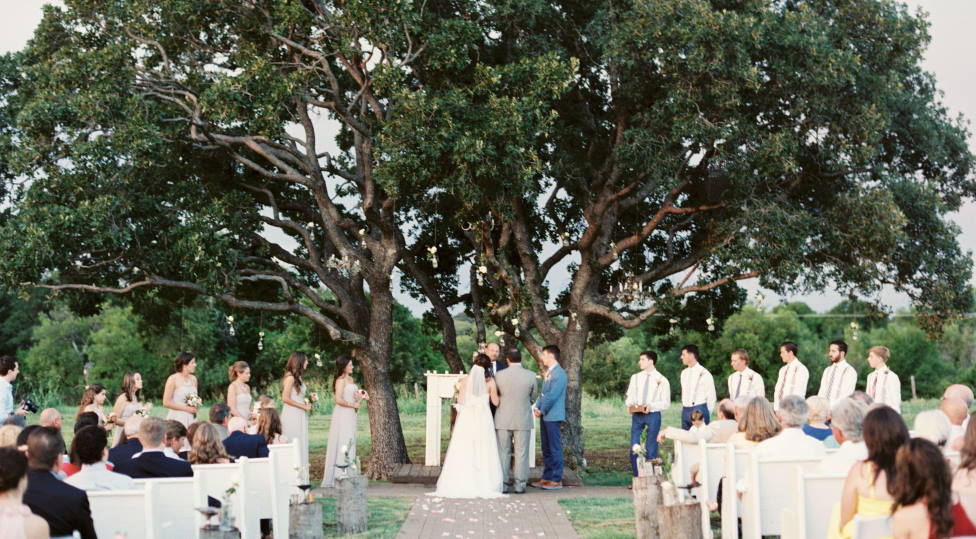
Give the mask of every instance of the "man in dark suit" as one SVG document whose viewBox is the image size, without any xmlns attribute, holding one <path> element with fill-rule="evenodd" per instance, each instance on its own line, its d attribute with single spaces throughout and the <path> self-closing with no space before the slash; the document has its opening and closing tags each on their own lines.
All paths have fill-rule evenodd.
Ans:
<svg viewBox="0 0 976 539">
<path fill-rule="evenodd" d="M 124 427 L 125 442 L 109 450 L 109 454 L 108 461 L 116 468 L 121 464 L 130 461 L 134 455 L 143 451 L 143 447 L 137 435 L 141 424 L 144 419 L 140 416 L 134 415 L 126 420 Z"/>
<path fill-rule="evenodd" d="M 508 365 L 504 359 L 500 359 L 500 348 L 499 343 L 493 342 L 492 343 L 488 343 L 485 349 L 485 353 L 491 361 L 491 365 L 492 375 L 496 374 L 502 370 L 506 369 Z"/>
<path fill-rule="evenodd" d="M 246 430 L 247 426 L 246 422 L 243 418 L 237 417 L 233 417 L 229 422 L 228 426 L 230 433 L 223 443 L 228 454 L 236 458 L 246 457 L 251 458 L 262 458 L 270 456 L 265 437 L 259 434 L 247 434 Z"/>
<path fill-rule="evenodd" d="M 64 441 L 57 429 L 50 427 L 40 427 L 31 432 L 27 440 L 28 470 L 28 484 L 23 496 L 23 502 L 37 515 L 48 521 L 51 536 L 70 536 L 77 530 L 83 539 L 96 539 L 88 498 L 85 491 L 64 483 L 53 474 L 60 466 Z"/>
<path fill-rule="evenodd" d="M 188 462 L 168 457 L 163 453 L 165 438 L 166 423 L 163 419 L 156 417 L 148 417 L 143 420 L 139 428 L 138 436 L 143 448 L 142 453 L 122 464 L 116 464 L 115 471 L 136 478 L 171 477 L 189 477 L 193 475 L 192 467 Z"/>
</svg>

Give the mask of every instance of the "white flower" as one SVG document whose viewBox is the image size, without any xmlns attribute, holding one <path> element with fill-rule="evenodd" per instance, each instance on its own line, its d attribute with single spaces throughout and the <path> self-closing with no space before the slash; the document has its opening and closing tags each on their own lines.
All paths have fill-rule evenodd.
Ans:
<svg viewBox="0 0 976 539">
<path fill-rule="evenodd" d="M 513 318 L 511 319 L 511 323 L 513 326 L 517 326 L 519 322 L 517 318 Z"/>
<path fill-rule="evenodd" d="M 315 359 L 321 359 L 321 355 L 319 353 L 315 353 L 314 355 Z"/>
<path fill-rule="evenodd" d="M 486 274 L 488 271 L 486 265 L 480 265 L 478 268 L 478 272 L 484 274 Z"/>
<path fill-rule="evenodd" d="M 432 246 L 427 249 L 430 254 L 436 254 L 437 250 L 437 248 L 436 246 Z"/>
<path fill-rule="evenodd" d="M 360 236 L 364 236 L 366 232 L 365 233 L 365 229 L 358 229 L 360 230 L 358 232 Z"/>
<path fill-rule="evenodd" d="M 632 452 L 635 454 L 640 455 L 644 453 L 644 451 L 643 447 L 639 444 L 634 444 L 632 447 Z"/>
<path fill-rule="evenodd" d="M 500 337 L 504 335 L 504 332 L 502 331 L 496 331 L 495 334 L 496 337 Z"/>
</svg>

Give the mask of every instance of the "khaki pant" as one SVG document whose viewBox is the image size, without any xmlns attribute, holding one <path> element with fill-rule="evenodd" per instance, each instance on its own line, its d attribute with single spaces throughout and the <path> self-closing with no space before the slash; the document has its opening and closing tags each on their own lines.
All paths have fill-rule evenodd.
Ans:
<svg viewBox="0 0 976 539">
<path fill-rule="evenodd" d="M 525 491 L 529 470 L 530 430 L 500 430 L 496 430 L 499 456 L 502 470 L 503 485 L 511 484 L 513 489 L 517 491 Z M 512 449 L 514 445 L 514 463 L 512 463 Z M 510 465 L 513 469 L 510 475 Z"/>
</svg>

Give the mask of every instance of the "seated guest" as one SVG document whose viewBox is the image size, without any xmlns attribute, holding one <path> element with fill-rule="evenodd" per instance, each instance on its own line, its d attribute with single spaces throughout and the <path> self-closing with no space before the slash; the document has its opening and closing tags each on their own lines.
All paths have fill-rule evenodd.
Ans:
<svg viewBox="0 0 976 539">
<path fill-rule="evenodd" d="M 172 420 L 166 420 L 166 444 L 164 448 L 164 454 L 171 458 L 185 460 L 178 453 L 183 450 L 184 446 L 188 446 L 188 440 L 187 429 L 183 424 L 178 421 Z"/>
<path fill-rule="evenodd" d="M 81 466 L 81 470 L 66 479 L 64 482 L 86 491 L 133 489 L 137 488 L 132 478 L 126 475 L 110 471 L 106 466 L 106 460 L 108 456 L 108 435 L 104 428 L 96 425 L 86 427 L 75 433 L 71 446 L 72 462 Z"/>
<path fill-rule="evenodd" d="M 856 390 L 849 396 L 852 398 L 865 404 L 869 409 L 876 401 L 869 395 L 865 392 L 860 390 Z"/>
<path fill-rule="evenodd" d="M 816 395 L 807 398 L 806 402 L 809 410 L 808 415 L 808 422 L 802 429 L 805 434 L 814 438 L 822 442 L 832 434 L 831 428 L 827 426 L 826 422 L 828 418 L 829 408 L 829 401 L 825 398 Z"/>
<path fill-rule="evenodd" d="M 221 441 L 229 435 L 228 422 L 231 415 L 229 406 L 223 402 L 219 402 L 212 405 L 209 412 L 210 422 L 216 428 Z"/>
<path fill-rule="evenodd" d="M 43 428 L 38 425 L 29 425 L 22 428 L 20 432 L 18 433 L 16 441 L 16 445 L 20 450 L 26 451 L 27 443 L 30 434 L 35 430 L 41 428 Z"/>
<path fill-rule="evenodd" d="M 209 423 L 203 423 L 196 431 L 193 437 L 192 446 L 187 459 L 191 464 L 223 464 L 232 462 L 232 461 L 219 437 L 218 433 L 215 426 Z"/>
<path fill-rule="evenodd" d="M 894 502 L 894 511 L 892 517 L 893 536 L 900 539 L 926 539 L 974 535 L 976 530 L 963 512 L 957 516 L 953 505 L 949 468 L 940 449 L 930 441 L 920 438 L 914 438 L 897 450 L 894 478 L 890 487 Z"/>
<path fill-rule="evenodd" d="M 61 434 L 63 422 L 61 414 L 55 408 L 48 408 L 43 410 L 42 410 L 39 416 L 39 422 L 40 426 L 55 428 Z M 66 453 L 65 447 L 62 451 Z"/>
<path fill-rule="evenodd" d="M 287 443 L 287 439 L 282 436 L 282 426 L 280 416 L 276 408 L 270 407 L 263 407 L 259 409 L 256 432 L 264 437 L 268 444 L 274 444 Z"/>
<path fill-rule="evenodd" d="M 250 458 L 260 458 L 267 457 L 269 453 L 267 442 L 263 436 L 259 434 L 249 434 L 246 432 L 247 426 L 247 421 L 240 417 L 235 416 L 229 420 L 228 424 L 230 433 L 228 437 L 222 441 L 228 454 L 235 458 L 247 457 Z"/>
<path fill-rule="evenodd" d="M 741 418 L 753 397 L 743 395 L 743 396 L 738 397 L 733 400 L 734 408 L 734 418 L 738 424 L 741 420 Z M 737 431 L 742 431 L 741 424 L 737 425 Z"/>
<path fill-rule="evenodd" d="M 859 461 L 867 459 L 867 447 L 863 440 L 862 433 L 862 426 L 868 407 L 862 402 L 848 397 L 838 401 L 831 410 L 831 427 L 832 435 L 840 445 L 837 451 L 827 456 L 821 461 L 820 470 L 824 473 L 833 474 L 840 473 L 847 474 L 852 466 Z"/>
<path fill-rule="evenodd" d="M 41 517 L 33 514 L 28 506 L 24 505 L 22 499 L 27 486 L 27 477 L 28 461 L 24 453 L 13 447 L 0 447 L 0 537 L 5 537 L 31 539 L 47 539 L 50 535 L 48 523 Z"/>
<path fill-rule="evenodd" d="M 732 435 L 738 431 L 738 425 L 734 417 L 734 403 L 729 399 L 724 399 L 718 403 L 716 408 L 718 419 L 706 425 L 702 414 L 700 423 L 695 423 L 695 416 L 692 414 L 692 427 L 688 430 L 679 429 L 674 427 L 668 427 L 658 434 L 658 441 L 662 443 L 666 439 L 678 440 L 690 443 L 697 443 L 700 439 L 712 443 L 726 443 Z"/>
<path fill-rule="evenodd" d="M 963 401 L 966 407 L 967 413 L 974 401 L 974 394 L 971 388 L 962 384 L 953 384 L 946 388 L 943 395 L 943 399 L 952 398 L 957 398 Z M 958 436 L 946 446 L 952 450 L 959 451 L 963 444 L 963 436 Z M 962 429 L 964 432 L 969 422 L 969 417 L 967 417 L 962 425 Z"/>
<path fill-rule="evenodd" d="M 188 460 L 189 451 L 192 446 L 194 435 L 199 427 L 207 423 L 204 421 L 195 421 L 186 427 L 187 435 L 186 444 L 183 450 L 178 452 L 179 457 L 184 460 Z"/>
<path fill-rule="evenodd" d="M 928 410 L 918 413 L 914 422 L 914 437 L 923 438 L 932 442 L 941 448 L 944 448 L 950 435 L 950 424 L 948 419 L 942 411 L 938 410 Z"/>
<path fill-rule="evenodd" d="M 909 436 L 907 427 L 899 414 L 888 406 L 879 406 L 869 411 L 865 417 L 862 427 L 862 435 L 868 451 L 868 458 L 852 466 L 844 485 L 839 510 L 834 512 L 828 532 L 828 538 L 852 538 L 854 516 L 858 515 L 862 518 L 884 517 L 891 514 L 893 498 L 890 491 L 889 478 L 894 477 L 895 455 L 898 449 L 908 441 Z"/>
<path fill-rule="evenodd" d="M 16 448 L 17 446 L 16 439 L 23 428 L 18 425 L 5 425 L 0 427 L 0 447 L 11 447 Z"/>
<path fill-rule="evenodd" d="M 168 457 L 162 452 L 165 445 L 165 433 L 166 425 L 163 419 L 156 417 L 148 417 L 143 419 L 139 428 L 138 437 L 143 448 L 141 454 L 125 462 L 116 465 L 116 471 L 134 478 L 173 477 L 189 477 L 193 475 L 192 468 L 188 462 Z"/>
<path fill-rule="evenodd" d="M 827 453 L 823 443 L 803 433 L 803 426 L 807 423 L 808 415 L 808 406 L 802 398 L 796 395 L 790 395 L 783 398 L 779 404 L 779 409 L 776 413 L 779 419 L 782 430 L 778 435 L 761 442 L 756 446 L 756 455 L 763 457 L 786 457 L 798 459 L 809 458 L 822 458 Z"/>
<path fill-rule="evenodd" d="M 964 429 L 963 425 L 968 416 L 968 408 L 963 400 L 958 398 L 951 397 L 942 399 L 939 410 L 943 413 L 950 423 L 950 430 L 946 444 L 950 445 L 958 438 L 964 435 Z"/>
<path fill-rule="evenodd" d="M 976 423 L 970 415 L 960 452 L 960 461 L 958 467 L 952 476 L 952 490 L 957 500 L 952 509 L 955 525 L 952 536 L 976 536 L 976 519 L 969 515 L 976 517 Z"/>
<path fill-rule="evenodd" d="M 122 444 L 110 449 L 108 460 L 116 467 L 125 462 L 131 460 L 134 455 L 142 451 L 142 445 L 137 435 L 141 424 L 144 418 L 135 414 L 127 419 L 123 428 L 124 432 L 122 439 L 125 440 Z"/>
<path fill-rule="evenodd" d="M 276 408 L 276 404 L 273 398 L 267 395 L 263 394 L 258 397 L 258 402 L 259 408 Z"/>
<path fill-rule="evenodd" d="M 50 527 L 51 537 L 70 536 L 77 530 L 83 539 L 95 539 L 96 535 L 91 515 L 88 498 L 85 492 L 58 479 L 53 472 L 59 469 L 62 456 L 61 451 L 64 442 L 60 434 L 52 427 L 39 427 L 30 433 L 27 441 L 28 473 L 28 485 L 23 497 L 24 503 L 37 515 L 45 519 Z"/>
<path fill-rule="evenodd" d="M 740 431 L 732 435 L 728 441 L 738 449 L 752 449 L 761 442 L 780 434 L 781 426 L 771 404 L 764 397 L 752 397 L 741 416 L 738 424 Z"/>
<path fill-rule="evenodd" d="M 98 415 L 93 412 L 86 412 L 79 415 L 78 420 L 74 423 L 73 432 L 76 433 L 89 426 L 100 426 Z M 65 477 L 70 477 L 81 470 L 81 465 L 75 462 L 72 454 L 68 453 L 67 458 L 63 459 L 60 470 Z M 109 463 L 109 469 L 112 469 L 113 465 Z"/>
</svg>

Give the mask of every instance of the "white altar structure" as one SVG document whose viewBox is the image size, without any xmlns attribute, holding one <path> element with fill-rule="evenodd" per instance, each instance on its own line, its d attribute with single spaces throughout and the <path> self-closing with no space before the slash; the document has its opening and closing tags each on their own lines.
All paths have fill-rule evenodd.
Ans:
<svg viewBox="0 0 976 539">
<path fill-rule="evenodd" d="M 425 466 L 441 466 L 441 453 L 442 411 L 443 399 L 451 399 L 449 404 L 453 405 L 456 384 L 465 374 L 426 372 L 426 411 L 425 460 Z M 534 427 L 530 434 L 530 445 L 532 453 L 530 457 L 530 467 L 536 467 L 536 432 Z"/>
</svg>

